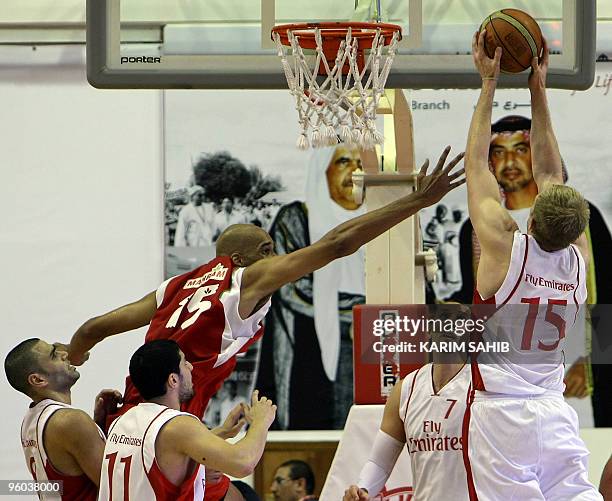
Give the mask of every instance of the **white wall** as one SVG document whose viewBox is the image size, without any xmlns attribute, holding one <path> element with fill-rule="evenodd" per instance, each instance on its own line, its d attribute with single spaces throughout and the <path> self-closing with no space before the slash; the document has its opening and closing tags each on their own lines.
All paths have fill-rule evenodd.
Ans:
<svg viewBox="0 0 612 501">
<path fill-rule="evenodd" d="M 83 47 L 41 47 L 36 51 L 22 47 L 0 47 L 0 211 L 2 222 L 0 227 L 1 269 L 0 303 L 2 310 L 0 350 L 3 359 L 7 351 L 23 339 L 37 336 L 49 341 L 67 341 L 76 328 L 88 318 L 141 296 L 157 287 L 162 278 L 162 118 L 160 91 L 98 91 L 86 83 Z M 82 370 L 82 377 L 75 387 L 73 404 L 90 412 L 96 392 L 105 387 L 123 388 L 129 356 L 143 340 L 143 332 L 135 333 L 109 340 L 94 351 L 91 361 Z M 29 400 L 10 388 L 4 379 L 0 387 L 0 400 L 3 406 L 0 430 L 0 478 L 28 479 L 19 441 L 19 426 Z"/>
</svg>

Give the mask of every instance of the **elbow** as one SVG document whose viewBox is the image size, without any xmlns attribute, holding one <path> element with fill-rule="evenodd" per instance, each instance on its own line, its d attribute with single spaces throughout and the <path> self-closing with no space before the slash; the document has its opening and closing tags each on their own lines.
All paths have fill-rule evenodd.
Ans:
<svg viewBox="0 0 612 501">
<path fill-rule="evenodd" d="M 253 473 L 255 468 L 253 465 L 253 467 L 247 466 L 237 466 L 235 471 L 229 474 L 232 476 L 241 479 L 247 477 Z"/>
<path fill-rule="evenodd" d="M 93 336 L 95 320 L 96 319 L 92 318 L 88 320 L 77 330 L 84 337 L 88 338 Z"/>
<path fill-rule="evenodd" d="M 235 454 L 236 461 L 232 468 L 232 471 L 228 471 L 227 473 L 237 478 L 244 478 L 252 474 L 254 471 L 259 459 L 254 457 L 250 454 Z"/>
<path fill-rule="evenodd" d="M 92 341 L 97 343 L 102 338 L 100 330 L 96 328 L 96 322 L 97 318 L 95 317 L 86 321 L 77 331 L 76 335 L 82 339 L 88 341 Z"/>
<path fill-rule="evenodd" d="M 355 252 L 358 248 L 353 244 L 354 240 L 349 230 L 337 229 L 333 230 L 325 236 L 326 244 L 329 249 L 329 253 L 332 260 L 347 256 Z"/>
</svg>

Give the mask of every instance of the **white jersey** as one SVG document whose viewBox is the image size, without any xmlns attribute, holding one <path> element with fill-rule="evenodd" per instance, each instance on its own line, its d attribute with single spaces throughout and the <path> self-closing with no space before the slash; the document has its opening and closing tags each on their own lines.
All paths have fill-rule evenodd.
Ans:
<svg viewBox="0 0 612 501">
<path fill-rule="evenodd" d="M 68 500 L 95 501 L 97 496 L 97 486 L 84 474 L 77 476 L 66 475 L 59 472 L 54 468 L 50 461 L 44 446 L 44 431 L 49 420 L 56 411 L 66 409 L 75 409 L 70 405 L 50 399 L 45 399 L 29 408 L 23 420 L 21 428 L 21 441 L 28 469 L 35 481 L 40 482 L 61 480 L 63 484 L 63 493 L 62 497 L 51 492 L 41 492 L 38 498 L 42 500 Z M 99 429 L 100 436 L 104 439 L 103 431 Z"/>
<path fill-rule="evenodd" d="M 486 303 L 494 305 L 494 310 L 481 312 L 489 316 L 482 336 L 484 342 L 503 342 L 490 352 L 480 352 L 474 367 L 474 389 L 510 395 L 538 395 L 550 390 L 563 392 L 564 386 L 563 350 L 566 335 L 575 325 L 577 329 L 584 325 L 583 308 L 587 296 L 585 263 L 577 247 L 573 245 L 559 251 L 549 252 L 542 250 L 535 239 L 529 235 L 515 231 L 509 269 L 502 284 L 495 296 L 484 300 L 476 293 L 475 303 Z"/>
<path fill-rule="evenodd" d="M 414 490 L 414 500 L 453 499 L 459 501 L 468 500 L 467 482 L 462 453 L 462 426 L 466 405 L 466 397 L 469 389 L 470 369 L 467 363 L 437 394 L 433 387 L 433 364 L 429 364 L 406 376 L 402 384 L 399 413 L 404 425 L 407 447 L 410 457 Z"/>
<path fill-rule="evenodd" d="M 156 460 L 155 445 L 158 434 L 164 425 L 177 416 L 186 415 L 198 420 L 195 416 L 153 403 L 140 403 L 113 422 L 108 432 L 108 439 L 105 448 L 100 483 L 99 501 L 109 501 L 116 499 L 151 500 L 162 501 L 201 501 L 204 495 L 205 485 L 205 468 L 198 464 L 191 475 L 180 485 L 176 486 L 169 481 L 160 469 Z"/>
</svg>

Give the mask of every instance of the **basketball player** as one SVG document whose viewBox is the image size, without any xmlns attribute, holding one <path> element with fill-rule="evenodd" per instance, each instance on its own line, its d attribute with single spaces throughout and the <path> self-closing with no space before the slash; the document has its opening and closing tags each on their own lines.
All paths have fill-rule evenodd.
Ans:
<svg viewBox="0 0 612 501">
<path fill-rule="evenodd" d="M 84 412 L 71 406 L 71 389 L 81 375 L 69 362 L 67 352 L 40 339 L 32 338 L 22 342 L 10 351 L 6 357 L 4 365 L 6 375 L 11 387 L 33 399 L 21 425 L 21 440 L 27 466 L 35 481 L 63 481 L 63 494 L 60 499 L 67 501 L 96 501 L 104 447 L 104 435 L 93 419 Z M 114 399 L 114 393 L 109 391 L 100 394 L 96 399 L 95 418 L 104 421 L 104 407 Z M 57 494 L 40 492 L 40 499 L 58 499 Z"/>
<path fill-rule="evenodd" d="M 463 158 L 461 153 L 445 166 L 450 147 L 442 154 L 434 171 L 427 176 L 428 161 L 421 167 L 416 191 L 377 210 L 350 220 L 333 229 L 312 245 L 282 256 L 275 256 L 272 239 L 269 234 L 257 226 L 245 224 L 232 225 L 222 233 L 216 243 L 216 258 L 194 270 L 168 280 L 157 289 L 140 300 L 89 320 L 77 330 L 70 343 L 69 358 L 75 365 L 81 363 L 83 355 L 104 338 L 150 324 L 145 340 L 175 339 L 194 368 L 193 378 L 196 391 L 194 397 L 183 405 L 183 410 L 202 418 L 209 401 L 235 367 L 237 355 L 247 350 L 263 333 L 260 323 L 270 308 L 270 295 L 282 286 L 323 267 L 333 260 L 353 253 L 361 246 L 421 209 L 435 203 L 451 190 L 463 184 L 462 171 L 452 173 L 452 168 Z M 128 376 L 120 413 L 141 402 L 140 396 Z M 229 481 L 225 476 L 224 482 L 208 492 L 207 501 L 220 500 Z M 107 426 L 115 416 L 109 416 Z"/>
<path fill-rule="evenodd" d="M 402 449 L 406 444 L 410 457 L 415 501 L 446 499 L 452 492 L 452 498 L 458 501 L 469 501 L 462 454 L 461 437 L 466 398 L 470 381 L 470 371 L 465 352 L 438 353 L 434 351 L 431 356 L 434 361 L 409 374 L 394 387 L 386 403 L 380 429 L 375 439 L 368 461 L 361 471 L 358 482 L 345 491 L 343 501 L 364 501 L 375 498 L 383 488 L 393 469 Z M 432 342 L 463 341 L 453 333 L 432 333 Z M 462 311 L 458 316 L 453 308 L 455 319 L 464 316 Z"/>
<path fill-rule="evenodd" d="M 337 258 L 353 253 L 361 246 L 421 209 L 435 203 L 451 190 L 463 184 L 462 171 L 451 173 L 452 168 L 463 158 L 461 153 L 445 166 L 450 147 L 442 154 L 434 171 L 427 176 L 427 161 L 419 173 L 417 191 L 374 211 L 360 216 L 338 226 L 312 245 L 286 255 L 275 256 L 272 239 L 262 228 L 246 224 L 232 225 L 222 233 L 216 244 L 217 258 L 189 272 L 166 281 L 156 290 L 140 300 L 89 320 L 76 331 L 69 345 L 69 357 L 73 364 L 80 364 L 84 354 L 106 337 L 150 324 L 145 340 L 175 339 L 194 368 L 193 375 L 196 392 L 194 397 L 183 406 L 183 410 L 201 417 L 211 397 L 234 368 L 237 354 L 246 350 L 262 333 L 260 323 L 270 306 L 270 295 L 280 287 L 320 268 Z M 123 412 L 142 400 L 128 377 L 124 397 Z"/>
<path fill-rule="evenodd" d="M 563 400 L 563 346 L 566 328 L 573 326 L 586 299 L 585 270 L 589 257 L 584 232 L 589 220 L 588 204 L 577 191 L 563 184 L 561 159 L 548 108 L 545 87 L 549 52 L 544 40 L 542 59 L 534 58 L 529 83 L 533 118 L 531 133 L 533 175 L 538 191 L 528 222 L 528 234 L 520 233 L 515 222 L 501 203 L 498 185 L 488 166 L 492 105 L 500 68 L 501 47 L 497 49 L 493 60 L 484 52 L 484 31 L 473 39 L 473 58 L 482 79 L 481 94 L 471 122 L 466 152 L 466 166 L 469 214 L 482 250 L 476 281 L 475 301 L 492 305 L 494 314 L 487 322 L 484 341 L 504 339 L 509 342 L 510 353 L 480 353 L 472 367 L 472 390 L 469 395 L 464 426 L 463 447 L 470 499 L 552 499 L 593 500 L 602 498 L 587 480 L 586 460 L 588 452 L 578 435 L 577 415 Z"/>
<path fill-rule="evenodd" d="M 276 408 L 271 401 L 254 393 L 250 407 L 245 406 L 245 415 L 250 425 L 244 438 L 232 445 L 214 434 L 201 422 L 199 417 L 180 411 L 181 403 L 191 398 L 194 392 L 191 377 L 192 367 L 174 340 L 154 340 L 141 346 L 131 358 L 129 371 L 132 382 L 145 401 L 131 408 L 111 424 L 104 453 L 104 462 L 101 475 L 99 501 L 119 499 L 170 501 L 199 501 L 203 499 L 205 488 L 205 465 L 238 477 L 244 477 L 252 473 L 264 450 L 268 429 L 274 420 Z"/>
</svg>

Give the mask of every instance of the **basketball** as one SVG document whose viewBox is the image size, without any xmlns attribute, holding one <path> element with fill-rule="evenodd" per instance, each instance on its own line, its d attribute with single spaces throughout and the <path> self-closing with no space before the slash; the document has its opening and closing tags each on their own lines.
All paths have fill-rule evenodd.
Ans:
<svg viewBox="0 0 612 501">
<path fill-rule="evenodd" d="M 480 30 L 486 29 L 485 42 L 485 50 L 489 57 L 493 58 L 497 47 L 502 47 L 503 51 L 500 64 L 502 72 L 511 73 L 518 73 L 530 68 L 533 57 L 541 56 L 542 48 L 542 35 L 539 25 L 528 13 L 515 9 L 503 9 L 493 13 L 485 19 L 481 26 Z"/>
</svg>

